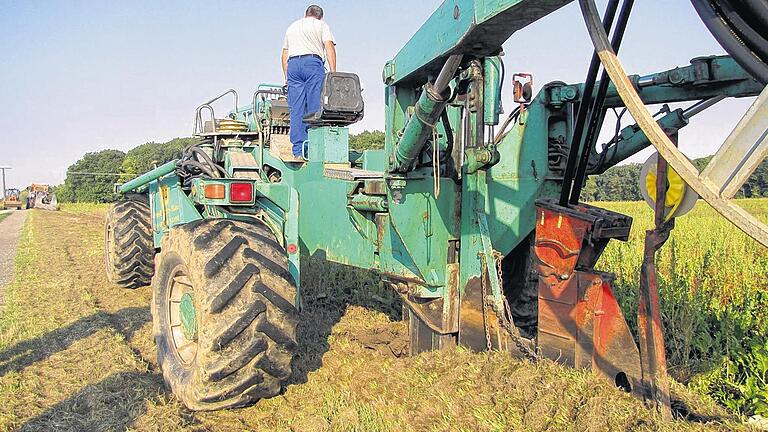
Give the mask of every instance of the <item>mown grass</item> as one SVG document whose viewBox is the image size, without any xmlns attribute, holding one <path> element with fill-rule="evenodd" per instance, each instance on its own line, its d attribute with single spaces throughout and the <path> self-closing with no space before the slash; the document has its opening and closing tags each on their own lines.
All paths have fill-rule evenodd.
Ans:
<svg viewBox="0 0 768 432">
<path fill-rule="evenodd" d="M 713 397 L 736 412 L 749 415 L 756 412 L 768 416 L 768 267 L 768 251 L 720 216 L 701 200 L 691 213 L 678 219 L 670 239 L 657 256 L 661 308 L 670 373 L 676 378 Z M 642 261 L 644 232 L 652 227 L 652 212 L 644 202 L 631 203 L 599 203 L 604 207 L 632 216 L 634 223 L 629 243 L 612 242 L 599 262 L 600 269 L 617 273 L 615 286 L 626 317 L 634 324 L 636 320 L 640 266 Z M 744 208 L 764 221 L 768 221 L 768 199 L 738 200 Z"/>
<path fill-rule="evenodd" d="M 733 430 L 742 428 L 711 401 L 675 384 L 675 397 L 684 400 L 694 412 L 709 417 L 710 423 L 662 422 L 652 410 L 588 372 L 568 369 L 546 360 L 535 364 L 512 359 L 504 353 L 472 353 L 460 348 L 410 357 L 401 357 L 404 325 L 389 318 L 397 316 L 395 306 L 375 277 L 314 260 L 305 271 L 313 277 L 306 287 L 299 337 L 301 346 L 294 368 L 295 373 L 283 394 L 245 409 L 191 414 L 164 390 L 155 362 L 148 305 L 151 294 L 148 288 L 121 290 L 105 281 L 101 263 L 103 207 L 65 207 L 62 212 L 32 211 L 25 227 L 19 247 L 15 280 L 8 289 L 7 306 L 0 317 L 0 430 L 179 430 L 402 431 L 612 430 Z"/>
<path fill-rule="evenodd" d="M 10 215 L 10 212 L 0 212 L 0 222 L 1 222 Z"/>
</svg>

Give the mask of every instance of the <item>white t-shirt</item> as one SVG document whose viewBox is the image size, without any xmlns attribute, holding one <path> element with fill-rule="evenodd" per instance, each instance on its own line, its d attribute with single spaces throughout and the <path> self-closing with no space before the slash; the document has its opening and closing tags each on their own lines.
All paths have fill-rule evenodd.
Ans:
<svg viewBox="0 0 768 432">
<path fill-rule="evenodd" d="M 311 54 L 315 54 L 325 59 L 325 42 L 331 42 L 335 44 L 335 40 L 327 23 L 323 20 L 319 20 L 312 17 L 306 17 L 296 21 L 289 26 L 286 32 L 283 48 L 288 50 L 289 57 Z"/>
</svg>

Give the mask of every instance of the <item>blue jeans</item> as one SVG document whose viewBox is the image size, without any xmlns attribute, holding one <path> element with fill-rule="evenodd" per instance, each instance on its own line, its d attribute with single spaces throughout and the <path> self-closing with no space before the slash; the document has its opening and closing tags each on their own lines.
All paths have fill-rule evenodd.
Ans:
<svg viewBox="0 0 768 432">
<path fill-rule="evenodd" d="M 304 152 L 304 144 L 308 136 L 308 125 L 302 121 L 304 116 L 318 111 L 320 107 L 321 91 L 325 75 L 324 65 L 322 60 L 314 56 L 304 56 L 302 57 L 293 57 L 288 60 L 287 76 L 288 92 L 288 102 L 290 114 L 290 138 L 292 145 L 292 151 L 295 156 L 301 156 Z"/>
</svg>

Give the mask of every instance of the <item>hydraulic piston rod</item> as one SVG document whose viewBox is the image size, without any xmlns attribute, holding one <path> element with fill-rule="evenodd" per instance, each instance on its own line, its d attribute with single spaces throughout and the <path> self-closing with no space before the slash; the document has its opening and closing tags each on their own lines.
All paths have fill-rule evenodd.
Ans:
<svg viewBox="0 0 768 432">
<path fill-rule="evenodd" d="M 391 170 L 398 172 L 403 172 L 408 170 L 423 149 L 427 141 L 434 135 L 435 125 L 439 119 L 448 101 L 448 97 L 445 93 L 449 90 L 449 85 L 462 60 L 463 55 L 451 55 L 444 65 L 434 83 L 425 85 L 421 96 L 416 104 L 414 112 L 406 125 L 396 148 Z"/>
</svg>

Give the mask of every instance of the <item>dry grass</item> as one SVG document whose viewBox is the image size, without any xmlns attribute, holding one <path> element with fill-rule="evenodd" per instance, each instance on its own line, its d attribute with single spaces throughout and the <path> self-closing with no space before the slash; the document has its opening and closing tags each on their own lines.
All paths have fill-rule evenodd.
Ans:
<svg viewBox="0 0 768 432">
<path fill-rule="evenodd" d="M 272 430 L 315 431 L 464 430 L 468 431 L 545 430 L 603 431 L 616 430 L 734 430 L 742 426 L 723 419 L 723 411 L 707 400 L 700 399 L 679 385 L 675 387 L 677 395 L 699 414 L 720 419 L 707 424 L 678 421 L 666 424 L 639 402 L 584 371 L 569 370 L 546 361 L 535 364 L 514 360 L 501 353 L 474 354 L 462 349 L 429 353 L 410 358 L 396 356 L 402 349 L 403 324 L 389 320 L 397 315 L 395 306 L 373 277 L 334 266 L 306 269 L 315 278 L 306 289 L 306 306 L 300 331 L 301 350 L 296 362 L 296 372 L 284 394 L 245 409 L 205 413 L 190 413 L 165 391 L 155 365 L 148 304 L 151 294 L 148 288 L 121 290 L 107 282 L 102 271 L 102 207 L 65 207 L 63 212 L 32 211 L 24 230 L 18 253 L 16 280 L 9 288 L 6 309 L 0 319 L 0 430 L 166 430 Z"/>
</svg>

